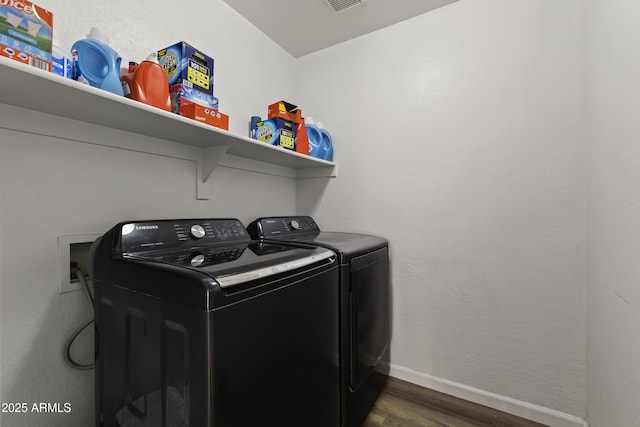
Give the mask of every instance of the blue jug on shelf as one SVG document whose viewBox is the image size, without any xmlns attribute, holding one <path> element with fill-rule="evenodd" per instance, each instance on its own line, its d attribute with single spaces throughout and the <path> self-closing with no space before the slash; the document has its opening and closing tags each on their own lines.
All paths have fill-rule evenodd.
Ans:
<svg viewBox="0 0 640 427">
<path fill-rule="evenodd" d="M 309 146 L 309 155 L 317 158 L 321 158 L 320 155 L 322 140 L 322 135 L 319 128 L 315 124 L 315 120 L 311 117 L 305 117 L 305 128 L 308 136 Z"/>
<path fill-rule="evenodd" d="M 319 158 L 329 161 L 333 161 L 333 143 L 332 138 L 330 134 L 323 126 L 321 122 L 317 122 L 316 126 L 319 130 L 321 137 L 320 141 L 319 154 Z"/>
<path fill-rule="evenodd" d="M 324 160 L 333 161 L 333 144 L 331 135 L 323 126 L 321 122 L 316 123 L 312 117 L 305 117 L 305 125 L 308 136 L 309 144 L 309 155 Z"/>
<path fill-rule="evenodd" d="M 118 95 L 124 96 L 123 90 L 120 80 L 120 67 L 122 59 L 118 53 L 108 45 L 108 37 L 96 28 L 92 28 L 86 38 L 75 42 L 72 47 L 72 55 L 75 66 L 75 79 Z"/>
</svg>

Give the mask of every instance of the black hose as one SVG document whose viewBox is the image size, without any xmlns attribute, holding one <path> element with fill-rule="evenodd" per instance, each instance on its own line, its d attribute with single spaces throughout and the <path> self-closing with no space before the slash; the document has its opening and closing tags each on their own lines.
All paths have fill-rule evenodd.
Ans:
<svg viewBox="0 0 640 427">
<path fill-rule="evenodd" d="M 95 363 L 87 364 L 82 364 L 75 361 L 70 354 L 72 345 L 79 335 L 89 326 L 95 321 L 92 319 L 87 321 L 75 330 L 73 334 L 65 344 L 64 355 L 65 362 L 74 369 L 83 370 L 90 370 L 95 367 Z M 78 268 L 74 268 L 70 270 L 74 273 L 82 285 L 85 293 L 93 309 L 94 300 L 87 282 L 82 271 Z"/>
</svg>

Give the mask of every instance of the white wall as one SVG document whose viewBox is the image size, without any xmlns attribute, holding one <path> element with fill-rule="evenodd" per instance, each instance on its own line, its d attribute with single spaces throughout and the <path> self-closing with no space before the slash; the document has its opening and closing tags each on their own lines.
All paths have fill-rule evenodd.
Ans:
<svg viewBox="0 0 640 427">
<path fill-rule="evenodd" d="M 340 174 L 336 182 L 309 182 L 298 186 L 297 212 L 315 215 L 324 229 L 353 230 L 382 235 L 390 240 L 392 258 L 393 318 L 392 363 L 398 368 L 452 381 L 577 416 L 584 416 L 585 382 L 585 183 L 586 145 L 584 139 L 585 52 L 584 3 L 580 0 L 556 2 L 541 0 L 462 0 L 444 8 L 298 60 L 300 101 L 305 113 L 323 121 L 333 135 Z"/>
<path fill-rule="evenodd" d="M 640 265 L 637 260 L 640 249 L 640 147 L 637 136 L 640 132 L 640 87 L 637 83 L 640 72 L 640 29 L 635 18 L 640 15 L 640 3 L 616 0 L 605 2 L 590 0 L 588 4 L 589 48 L 589 129 L 591 144 L 590 175 L 588 315 L 587 380 L 587 419 L 592 427 L 640 427 L 638 404 L 640 400 L 640 334 L 637 329 L 640 322 Z"/>
<path fill-rule="evenodd" d="M 72 414 L 0 415 L 0 425 L 89 425 L 93 415 L 93 373 L 71 371 L 61 359 L 63 341 L 90 313 L 80 292 L 57 295 L 56 239 L 58 235 L 99 232 L 125 218 L 197 216 L 232 216 L 248 221 L 260 215 L 299 213 L 315 215 L 323 228 L 367 232 L 385 236 L 391 240 L 394 303 L 393 366 L 584 417 L 586 375 L 588 384 L 587 415 L 592 427 L 640 426 L 633 412 L 640 393 L 638 370 L 640 343 L 632 328 L 638 321 L 634 236 L 639 232 L 633 221 L 639 194 L 634 190 L 636 90 L 632 83 L 640 67 L 634 52 L 640 35 L 633 20 L 639 8 L 627 1 L 463 0 L 442 9 L 295 61 L 219 0 L 206 2 L 179 25 L 174 1 L 61 2 L 40 0 L 39 4 L 55 12 L 56 38 L 67 47 L 95 25 L 112 34 L 112 44 L 126 61 L 142 59 L 150 51 L 184 39 L 216 58 L 215 83 L 222 110 L 231 115 L 231 130 L 244 135 L 248 116 L 262 113 L 275 98 L 295 101 L 333 131 L 339 179 L 303 181 L 297 188 L 294 180 L 221 167 L 214 172 L 210 201 L 195 199 L 195 164 L 190 161 L 101 147 L 100 140 L 144 138 L 93 126 L 93 145 L 51 136 L 40 136 L 13 130 L 12 115 L 24 121 L 43 119 L 41 115 L 8 108 L 0 113 L 0 402 L 72 402 Z M 587 33 L 589 47 L 591 161 L 587 376 L 585 371 L 586 171 L 585 101 Z M 74 123 L 58 119 L 54 134 L 64 134 Z M 91 355 L 90 338 L 79 342 L 79 355 Z M 589 32 L 584 28 L 585 4 L 590 7 Z"/>
<path fill-rule="evenodd" d="M 92 316 L 81 292 L 57 294 L 57 236 L 72 234 L 100 233 L 121 220 L 182 217 L 237 217 L 245 223 L 261 215 L 294 214 L 296 180 L 220 167 L 213 172 L 210 201 L 196 200 L 196 164 L 192 161 L 100 146 L 101 142 L 113 140 L 167 145 L 167 142 L 83 124 L 84 134 L 92 134 L 82 142 L 74 140 L 79 124 L 0 105 L 0 283 L 0 401 L 35 403 L 71 402 L 72 412 L 68 414 L 1 414 L 0 425 L 86 426 L 94 422 L 93 371 L 81 372 L 72 370 L 63 363 L 63 342 L 79 324 Z M 250 114 L 266 114 L 266 106 L 281 97 L 292 97 L 293 59 L 219 0 L 200 2 L 196 11 L 173 2 L 144 0 L 135 2 L 86 0 L 79 2 L 39 0 L 38 4 L 54 11 L 56 37 L 68 45 L 85 34 L 92 25 L 113 34 L 111 45 L 127 60 L 141 60 L 148 52 L 184 39 L 215 58 L 215 93 L 221 100 L 221 109 L 231 115 L 231 130 L 245 135 Z M 37 123 L 52 119 L 51 133 L 62 137 L 43 136 L 15 130 L 26 123 Z M 78 342 L 76 356 L 85 360 L 92 355 L 91 334 Z"/>
</svg>

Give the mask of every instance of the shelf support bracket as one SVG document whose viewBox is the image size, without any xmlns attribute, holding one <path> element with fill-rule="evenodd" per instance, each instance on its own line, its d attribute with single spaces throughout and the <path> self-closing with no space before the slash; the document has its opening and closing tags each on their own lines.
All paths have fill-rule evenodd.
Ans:
<svg viewBox="0 0 640 427">
<path fill-rule="evenodd" d="M 197 163 L 197 199 L 204 200 L 208 200 L 210 197 L 210 190 L 209 179 L 213 171 L 225 154 L 228 147 L 226 144 L 221 146 L 211 147 L 204 147 L 202 150 L 202 157 Z"/>
<path fill-rule="evenodd" d="M 313 167 L 302 169 L 297 170 L 297 179 L 323 178 L 333 178 L 337 177 L 338 171 L 338 166 L 334 165 L 330 166 L 323 166 Z"/>
</svg>

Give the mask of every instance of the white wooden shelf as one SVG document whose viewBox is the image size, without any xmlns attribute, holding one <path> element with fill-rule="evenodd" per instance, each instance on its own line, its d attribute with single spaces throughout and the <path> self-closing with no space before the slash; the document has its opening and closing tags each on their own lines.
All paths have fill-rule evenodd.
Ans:
<svg viewBox="0 0 640 427">
<path fill-rule="evenodd" d="M 120 96 L 49 73 L 36 68 L 0 56 L 0 103 L 44 113 L 179 143 L 203 148 L 203 172 L 200 178 L 206 182 L 212 170 L 227 154 L 294 169 L 297 177 L 335 177 L 337 172 L 336 164 L 256 141 L 248 137 L 239 135 Z"/>
</svg>

